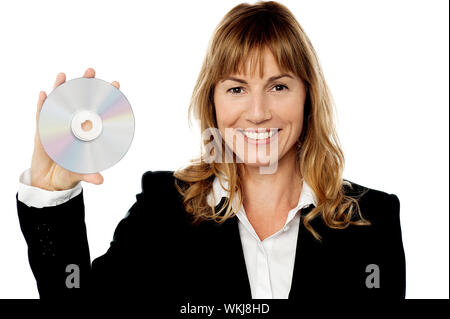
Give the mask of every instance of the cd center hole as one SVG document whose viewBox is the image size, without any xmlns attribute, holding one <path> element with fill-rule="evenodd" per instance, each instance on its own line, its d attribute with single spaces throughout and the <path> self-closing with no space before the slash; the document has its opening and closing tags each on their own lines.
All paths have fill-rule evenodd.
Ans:
<svg viewBox="0 0 450 319">
<path fill-rule="evenodd" d="M 92 122 L 89 120 L 84 121 L 81 125 L 81 126 L 84 132 L 85 131 L 90 131 L 92 128 Z"/>
</svg>

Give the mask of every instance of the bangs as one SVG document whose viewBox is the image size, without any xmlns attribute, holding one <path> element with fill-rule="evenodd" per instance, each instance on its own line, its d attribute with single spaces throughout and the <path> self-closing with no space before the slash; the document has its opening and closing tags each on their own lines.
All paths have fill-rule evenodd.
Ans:
<svg viewBox="0 0 450 319">
<path fill-rule="evenodd" d="M 247 75 L 247 70 L 252 77 L 257 71 L 261 79 L 264 76 L 264 54 L 266 49 L 270 50 L 281 72 L 291 72 L 299 76 L 301 76 L 295 66 L 301 63 L 298 39 L 293 31 L 289 27 L 293 21 L 286 21 L 286 16 L 265 10 L 252 13 L 246 16 L 234 17 L 232 13 L 217 27 L 215 40 L 212 44 L 211 66 L 216 70 L 211 70 L 214 81 L 215 82 L 232 74 L 243 74 Z"/>
</svg>

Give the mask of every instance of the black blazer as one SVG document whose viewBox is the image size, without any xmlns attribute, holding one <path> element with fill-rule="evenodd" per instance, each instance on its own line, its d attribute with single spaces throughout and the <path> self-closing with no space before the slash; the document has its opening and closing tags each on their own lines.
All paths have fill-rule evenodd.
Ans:
<svg viewBox="0 0 450 319">
<path fill-rule="evenodd" d="M 173 171 L 147 171 L 142 178 L 142 192 L 136 195 L 136 201 L 118 225 L 107 252 L 91 263 L 86 232 L 83 193 L 60 205 L 40 209 L 27 206 L 16 198 L 20 226 L 28 246 L 29 263 L 36 279 L 41 299 L 62 298 L 98 298 L 144 299 L 155 304 L 164 301 L 224 301 L 251 300 L 251 293 L 238 228 L 238 221 L 235 216 L 222 224 L 206 221 L 194 227 L 181 203 L 182 198 L 175 188 Z M 301 223 L 299 231 L 293 276 L 289 299 L 300 302 L 304 299 L 334 300 L 371 299 L 375 298 L 400 299 L 405 298 L 405 260 L 399 215 L 400 204 L 397 196 L 369 188 L 359 202 L 363 216 L 371 222 L 372 226 L 350 226 L 341 230 L 328 228 L 319 216 L 311 224 L 322 237 L 322 242 L 317 241 Z M 66 271 L 66 267 L 72 263 L 79 267 L 80 288 L 67 288 L 66 280 L 70 274 L 74 274 L 73 269 Z M 375 282 L 372 277 L 376 275 L 373 269 L 365 269 L 371 263 L 378 266 L 379 287 L 368 288 L 366 281 Z M 355 193 L 368 188 L 352 183 Z M 302 217 L 314 207 L 310 206 L 301 211 Z"/>
</svg>

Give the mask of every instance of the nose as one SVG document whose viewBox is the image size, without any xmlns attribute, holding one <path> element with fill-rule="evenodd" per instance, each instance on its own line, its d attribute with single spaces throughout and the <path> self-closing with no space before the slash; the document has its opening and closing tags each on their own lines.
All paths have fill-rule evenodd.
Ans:
<svg viewBox="0 0 450 319">
<path fill-rule="evenodd" d="M 254 124 L 258 124 L 267 120 L 271 119 L 271 114 L 269 109 L 268 104 L 264 96 L 257 94 L 252 95 L 250 100 L 248 109 L 246 113 L 246 120 L 251 122 Z"/>
</svg>

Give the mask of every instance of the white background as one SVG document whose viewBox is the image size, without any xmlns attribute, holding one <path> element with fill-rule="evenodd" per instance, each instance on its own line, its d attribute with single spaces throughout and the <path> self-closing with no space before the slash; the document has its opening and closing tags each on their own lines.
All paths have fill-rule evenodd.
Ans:
<svg viewBox="0 0 450 319">
<path fill-rule="evenodd" d="M 122 91 L 131 103 L 136 120 L 135 136 L 129 152 L 118 164 L 103 172 L 105 183 L 99 186 L 83 183 L 91 260 L 105 253 L 117 224 L 134 202 L 140 187 L 141 176 L 147 170 L 176 170 L 199 152 L 200 139 L 197 127 L 188 128 L 187 107 L 212 32 L 222 17 L 240 1 L 90 1 L 14 1 L 0 3 L 1 56 L 0 63 L 1 117 L 0 134 L 2 150 L 0 159 L 2 169 L 0 227 L 0 298 L 37 298 L 38 294 L 34 277 L 28 264 L 27 247 L 19 226 L 15 198 L 20 174 L 30 166 L 34 139 L 36 107 L 39 91 L 51 92 L 57 72 L 65 72 L 68 80 L 82 76 L 87 67 L 93 67 L 101 79 L 120 82 Z M 449 151 L 448 0 L 404 1 L 295 1 L 282 1 L 295 15 L 314 45 L 337 105 L 338 131 L 346 157 L 345 178 L 362 185 L 398 195 L 401 203 L 401 220 L 407 264 L 407 298 L 449 298 L 448 281 Z M 149 225 L 149 232 L 154 228 L 165 225 Z"/>
</svg>

